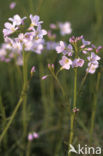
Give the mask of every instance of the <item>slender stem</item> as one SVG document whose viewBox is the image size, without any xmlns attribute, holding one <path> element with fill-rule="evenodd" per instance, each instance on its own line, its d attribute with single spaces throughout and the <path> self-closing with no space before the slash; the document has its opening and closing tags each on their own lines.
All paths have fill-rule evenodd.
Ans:
<svg viewBox="0 0 103 156">
<path fill-rule="evenodd" d="M 78 93 L 79 94 L 85 82 L 88 75 L 88 73 L 87 71 L 81 82 Z"/>
<path fill-rule="evenodd" d="M 3 131 L 1 135 L 0 136 L 0 144 L 3 139 L 6 133 L 13 121 L 18 110 L 24 99 L 25 93 L 27 90 L 27 86 L 28 85 L 24 86 L 22 91 L 21 96 L 12 114 L 9 121 Z"/>
<path fill-rule="evenodd" d="M 64 97 L 65 97 L 65 92 L 60 82 L 54 72 L 51 71 L 51 73 L 54 78 L 57 82 L 61 90 Z"/>
<path fill-rule="evenodd" d="M 90 132 L 90 143 L 91 143 L 93 135 L 94 126 L 95 120 L 96 109 L 97 105 L 98 93 L 100 81 L 101 74 L 102 73 L 98 72 L 97 79 L 96 88 L 94 98 L 93 102 L 94 100 L 93 104 L 92 109 L 91 121 Z"/>
<path fill-rule="evenodd" d="M 26 121 L 27 117 L 26 118 L 27 114 L 26 109 L 27 100 L 27 96 L 25 93 L 23 104 L 23 113 L 22 111 L 23 115 L 22 113 L 23 117 L 23 131 L 24 133 L 23 134 L 25 138 L 27 127 L 27 119 Z M 26 54 L 24 50 L 23 52 L 23 75 L 24 87 L 26 85 L 27 81 L 27 65 Z"/>
<path fill-rule="evenodd" d="M 26 156 L 30 156 L 31 146 L 31 141 L 28 141 L 27 148 Z"/>
<path fill-rule="evenodd" d="M 74 101 L 73 108 L 76 107 L 77 94 L 77 67 L 74 72 L 75 72 L 74 81 Z"/>
<path fill-rule="evenodd" d="M 70 132 L 69 143 L 68 147 L 70 147 L 70 143 L 71 144 L 72 144 L 74 132 L 73 128 L 74 130 L 74 123 L 75 115 L 74 111 L 71 115 L 71 121 L 70 128 Z M 77 96 L 77 68 L 75 68 L 74 73 L 75 74 L 74 77 L 74 101 L 73 108 L 77 107 L 76 106 Z M 68 152 L 68 156 L 71 156 L 71 153 L 69 152 L 70 148 L 69 148 Z"/>
</svg>

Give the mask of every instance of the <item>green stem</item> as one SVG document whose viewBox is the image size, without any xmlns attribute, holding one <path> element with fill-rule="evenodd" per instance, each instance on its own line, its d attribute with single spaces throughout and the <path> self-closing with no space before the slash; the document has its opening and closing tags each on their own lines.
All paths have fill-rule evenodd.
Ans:
<svg viewBox="0 0 103 156">
<path fill-rule="evenodd" d="M 23 104 L 23 113 L 22 111 L 23 115 L 22 113 L 23 117 L 23 131 L 24 133 L 23 134 L 25 138 L 27 127 L 27 119 L 26 121 L 27 117 L 27 112 L 25 111 L 27 111 L 26 107 L 27 101 L 27 96 L 25 93 Z M 27 81 L 27 63 L 26 54 L 24 50 L 23 55 L 23 75 L 24 87 L 26 85 Z"/>
<path fill-rule="evenodd" d="M 81 82 L 78 93 L 79 94 L 85 82 L 88 75 L 88 73 L 87 71 Z"/>
<path fill-rule="evenodd" d="M 75 115 L 74 111 L 71 115 L 71 121 L 70 128 L 70 132 L 69 143 L 68 147 L 70 147 L 70 143 L 71 144 L 72 144 L 74 132 L 73 128 L 74 130 L 74 123 Z M 75 73 L 74 78 L 74 101 L 73 108 L 77 107 L 76 106 L 77 96 L 77 68 L 75 68 L 74 73 Z M 71 156 L 71 153 L 69 152 L 70 148 L 69 148 L 68 152 L 68 156 Z"/>
<path fill-rule="evenodd" d="M 18 110 L 24 99 L 25 93 L 27 91 L 27 87 L 29 85 L 27 85 L 25 86 L 24 86 L 22 91 L 21 96 L 12 114 L 9 121 L 3 131 L 1 135 L 0 136 L 0 144 L 3 139 L 6 133 L 13 121 Z"/>
<path fill-rule="evenodd" d="M 27 148 L 26 156 L 30 156 L 31 146 L 31 141 L 28 141 Z"/>
<path fill-rule="evenodd" d="M 100 81 L 101 74 L 102 73 L 98 72 L 97 79 L 96 88 L 95 92 L 93 105 L 92 108 L 91 122 L 90 131 L 90 144 L 92 141 L 93 133 L 95 120 L 96 110 L 97 105 L 98 93 Z"/>
<path fill-rule="evenodd" d="M 60 82 L 54 72 L 50 71 L 52 75 L 57 82 L 61 90 L 64 97 L 65 97 L 65 92 Z"/>
</svg>

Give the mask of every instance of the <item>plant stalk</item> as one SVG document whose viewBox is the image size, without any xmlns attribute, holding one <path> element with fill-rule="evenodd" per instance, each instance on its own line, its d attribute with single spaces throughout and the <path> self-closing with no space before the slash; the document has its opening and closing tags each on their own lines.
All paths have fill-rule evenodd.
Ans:
<svg viewBox="0 0 103 156">
<path fill-rule="evenodd" d="M 70 131 L 69 143 L 68 148 L 69 146 L 68 150 L 69 148 L 68 152 L 68 156 L 71 156 L 71 152 L 69 152 L 70 148 L 70 143 L 71 145 L 73 141 L 74 129 L 74 124 L 75 114 L 76 113 L 72 112 L 71 117 Z M 77 107 L 76 106 L 77 100 L 77 68 L 75 68 L 74 71 L 74 99 L 73 108 Z"/>
</svg>

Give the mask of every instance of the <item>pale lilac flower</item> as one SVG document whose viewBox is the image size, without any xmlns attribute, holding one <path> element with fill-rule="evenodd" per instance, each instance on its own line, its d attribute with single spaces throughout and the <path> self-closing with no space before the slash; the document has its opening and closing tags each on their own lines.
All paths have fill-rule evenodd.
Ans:
<svg viewBox="0 0 103 156">
<path fill-rule="evenodd" d="M 66 35 L 67 34 L 71 34 L 72 33 L 71 24 L 70 22 L 67 22 L 63 23 L 59 23 L 60 32 L 62 36 Z"/>
<path fill-rule="evenodd" d="M 90 63 L 94 64 L 98 64 L 98 60 L 100 60 L 100 57 L 93 52 L 91 52 L 91 56 L 87 57 L 87 59 L 88 59 Z"/>
<path fill-rule="evenodd" d="M 28 136 L 28 140 L 31 141 L 33 140 L 33 135 L 30 133 Z"/>
<path fill-rule="evenodd" d="M 23 47 L 21 43 L 22 42 L 13 42 L 12 47 L 14 49 L 12 49 L 14 52 L 21 53 L 22 49 L 23 51 Z"/>
<path fill-rule="evenodd" d="M 72 63 L 71 59 L 70 59 L 67 57 L 66 56 L 62 56 L 62 58 L 59 62 L 63 69 L 65 69 L 69 70 L 70 69 L 70 65 L 72 65 Z"/>
<path fill-rule="evenodd" d="M 86 41 L 83 37 L 82 42 L 84 46 L 86 46 L 91 44 L 91 42 L 90 41 Z"/>
<path fill-rule="evenodd" d="M 84 64 L 84 60 L 79 58 L 76 58 L 72 63 L 72 68 L 77 67 L 82 67 Z"/>
<path fill-rule="evenodd" d="M 16 6 L 16 2 L 11 2 L 9 6 L 10 9 L 14 9 Z"/>
<path fill-rule="evenodd" d="M 44 80 L 48 77 L 48 75 L 44 75 L 44 77 L 43 75 L 41 79 Z"/>
<path fill-rule="evenodd" d="M 12 17 L 14 18 L 9 18 L 9 22 L 10 21 L 14 24 L 12 25 L 18 26 L 24 23 L 24 20 L 28 17 L 24 17 L 22 18 L 17 14 Z"/>
<path fill-rule="evenodd" d="M 40 19 L 40 17 L 36 15 L 34 17 L 31 13 L 30 16 L 31 24 L 29 28 L 30 29 L 31 29 L 35 26 L 40 26 L 43 22 L 44 21 L 39 21 Z"/>
<path fill-rule="evenodd" d="M 44 35 L 48 34 L 46 33 L 48 32 L 44 29 L 41 29 L 41 26 L 38 26 L 37 28 L 36 35 L 37 33 L 37 38 L 42 39 Z"/>
<path fill-rule="evenodd" d="M 87 67 L 86 72 L 93 74 L 94 74 L 96 70 L 98 67 L 98 65 L 96 64 L 89 64 L 88 69 Z"/>
<path fill-rule="evenodd" d="M 103 48 L 103 46 L 98 46 L 96 50 L 96 54 L 97 53 Z"/>
<path fill-rule="evenodd" d="M 61 40 L 59 44 L 56 48 L 57 53 L 62 53 L 65 49 L 65 43 L 62 41 Z"/>
<path fill-rule="evenodd" d="M 33 46 L 33 41 L 27 41 L 29 40 L 25 41 L 24 42 L 23 46 L 24 44 L 24 50 L 27 51 L 31 51 Z"/>
<path fill-rule="evenodd" d="M 68 56 L 72 56 L 73 52 L 73 48 L 71 44 L 69 44 L 67 48 L 67 54 Z"/>
<path fill-rule="evenodd" d="M 36 41 L 32 44 L 31 52 L 32 51 L 33 51 L 39 54 L 41 54 L 41 53 L 43 49 L 44 48 L 42 43 L 40 42 L 41 40 L 40 41 L 38 40 Z"/>
<path fill-rule="evenodd" d="M 4 27 L 3 32 L 4 36 L 8 36 L 15 32 L 15 31 L 19 28 L 15 26 L 15 25 L 8 22 L 7 22 L 4 24 L 5 28 Z"/>
</svg>

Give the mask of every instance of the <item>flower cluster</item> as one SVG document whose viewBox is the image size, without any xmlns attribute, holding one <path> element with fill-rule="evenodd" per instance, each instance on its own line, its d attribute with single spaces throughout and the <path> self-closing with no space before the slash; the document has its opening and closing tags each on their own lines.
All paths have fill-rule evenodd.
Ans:
<svg viewBox="0 0 103 156">
<path fill-rule="evenodd" d="M 18 65 L 22 65 L 23 61 L 22 56 L 22 52 L 25 51 L 30 51 L 34 52 L 38 54 L 41 54 L 42 50 L 43 50 L 44 42 L 43 36 L 47 34 L 47 31 L 43 29 L 42 28 L 41 23 L 42 25 L 43 21 L 40 21 L 40 17 L 36 15 L 35 16 L 31 15 L 30 16 L 30 20 L 31 22 L 29 27 L 25 30 L 25 26 L 24 21 L 25 20 L 28 18 L 26 17 L 21 18 L 19 15 L 14 15 L 14 17 L 12 18 L 8 18 L 9 22 L 6 22 L 4 25 L 5 28 L 3 29 L 4 39 L 5 43 L 3 44 L 2 45 L 0 49 L 0 60 L 3 61 L 7 62 L 11 60 L 11 59 L 16 57 L 17 63 Z M 22 28 L 26 31 L 23 33 L 21 32 Z M 16 36 L 16 37 L 13 36 L 17 35 Z"/>
<path fill-rule="evenodd" d="M 93 74 L 95 72 L 99 65 L 98 60 L 99 62 L 100 58 L 97 54 L 102 47 L 100 45 L 97 49 L 94 45 L 92 45 L 90 41 L 86 41 L 83 36 L 75 37 L 74 36 L 69 39 L 69 44 L 64 43 L 66 42 L 60 41 L 60 42 L 58 46 L 56 48 L 57 53 L 62 53 L 62 58 L 59 62 L 59 63 L 62 67 L 60 68 L 63 69 L 69 70 L 72 65 L 72 68 L 81 67 L 83 67 L 84 63 L 86 63 L 87 61 L 88 66 L 86 70 L 86 72 Z"/>
</svg>

